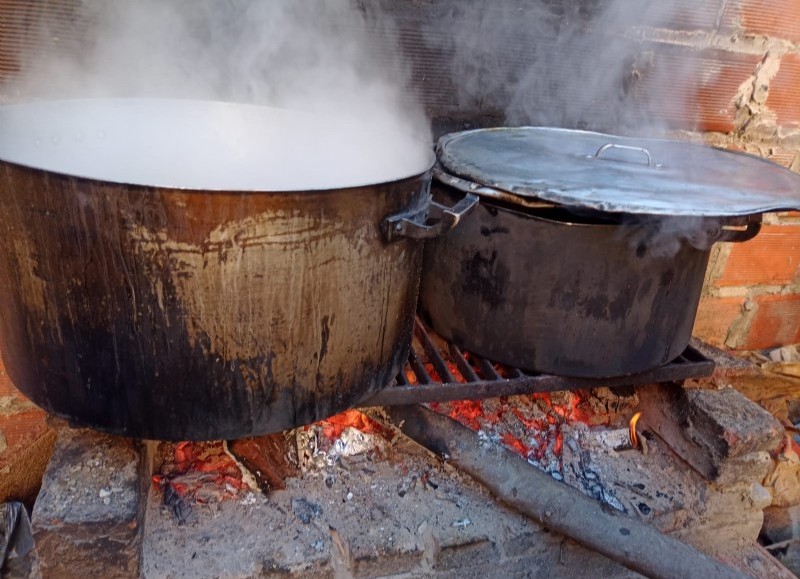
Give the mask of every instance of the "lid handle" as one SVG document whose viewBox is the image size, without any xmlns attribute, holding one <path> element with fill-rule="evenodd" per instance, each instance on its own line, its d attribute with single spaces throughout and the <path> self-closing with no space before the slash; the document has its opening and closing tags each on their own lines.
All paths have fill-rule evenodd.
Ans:
<svg viewBox="0 0 800 579">
<path fill-rule="evenodd" d="M 640 147 L 627 145 L 623 145 L 611 143 L 607 143 L 600 147 L 594 155 L 589 155 L 588 158 L 594 158 L 601 159 L 603 154 L 610 149 L 620 149 L 639 152 L 643 154 L 646 158 L 648 167 L 660 167 L 660 164 L 654 164 L 653 162 L 651 153 L 645 147 Z"/>
</svg>

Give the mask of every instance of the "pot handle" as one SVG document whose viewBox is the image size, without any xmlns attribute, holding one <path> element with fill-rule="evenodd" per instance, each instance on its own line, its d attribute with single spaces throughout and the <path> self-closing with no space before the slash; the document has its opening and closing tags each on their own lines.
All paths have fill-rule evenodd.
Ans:
<svg viewBox="0 0 800 579">
<path fill-rule="evenodd" d="M 429 205 L 425 206 L 421 209 L 410 210 L 385 217 L 381 225 L 384 236 L 390 242 L 395 241 L 403 237 L 414 239 L 428 239 L 442 235 L 457 226 L 461 219 L 473 211 L 478 204 L 479 196 L 469 193 L 454 206 L 448 207 L 431 200 Z"/>
<path fill-rule="evenodd" d="M 602 155 L 607 151 L 613 149 L 618 149 L 630 151 L 634 151 L 638 153 L 642 153 L 646 159 L 646 165 L 649 167 L 654 167 L 659 168 L 661 164 L 653 162 L 652 156 L 649 150 L 643 147 L 632 146 L 628 145 L 621 145 L 612 143 L 608 143 L 601 146 L 594 155 L 588 155 L 588 158 L 603 159 Z"/>
<path fill-rule="evenodd" d="M 730 221 L 724 225 L 719 238 L 715 240 L 719 242 L 744 242 L 754 238 L 760 232 L 762 224 L 762 216 L 759 214 L 745 217 Z M 733 227 L 739 227 L 734 230 Z"/>
</svg>

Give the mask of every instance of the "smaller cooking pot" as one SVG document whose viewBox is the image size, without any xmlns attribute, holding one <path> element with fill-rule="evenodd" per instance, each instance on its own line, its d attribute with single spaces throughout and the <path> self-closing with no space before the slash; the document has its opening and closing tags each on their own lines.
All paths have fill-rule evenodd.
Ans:
<svg viewBox="0 0 800 579">
<path fill-rule="evenodd" d="M 759 233 L 761 212 L 800 208 L 800 177 L 760 158 L 672 141 L 640 140 L 563 129 L 523 128 L 481 130 L 444 136 L 438 143 L 439 166 L 434 169 L 434 198 L 444 202 L 462 197 L 465 190 L 481 197 L 480 207 L 453 232 L 426 245 L 419 309 L 439 334 L 465 349 L 493 360 L 534 371 L 580 377 L 607 377 L 644 372 L 675 359 L 689 343 L 712 245 L 715 241 L 746 241 Z"/>
</svg>

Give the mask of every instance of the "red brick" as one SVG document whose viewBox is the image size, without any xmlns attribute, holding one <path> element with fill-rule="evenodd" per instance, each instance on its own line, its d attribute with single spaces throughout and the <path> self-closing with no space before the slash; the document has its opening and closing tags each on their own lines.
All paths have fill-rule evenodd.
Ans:
<svg viewBox="0 0 800 579">
<path fill-rule="evenodd" d="M 0 410 L 0 432 L 5 438 L 7 446 L 6 450 L 0 453 L 0 468 L 14 460 L 17 454 L 24 451 L 29 445 L 47 431 L 48 427 L 45 422 L 46 414 L 30 402 L 13 386 L 6 372 L 0 357 Z"/>
<path fill-rule="evenodd" d="M 723 4 L 723 0 L 672 0 L 668 2 L 662 2 L 648 6 L 648 12 L 654 8 L 656 12 L 647 20 L 651 22 L 655 21 L 656 26 L 667 29 L 680 30 L 711 30 L 716 29 L 720 10 Z"/>
<path fill-rule="evenodd" d="M 800 0 L 736 0 L 728 3 L 722 21 L 723 29 L 732 30 L 749 34 L 762 35 L 796 42 L 800 41 Z"/>
<path fill-rule="evenodd" d="M 0 82 L 17 79 L 20 75 L 24 64 L 45 60 L 52 54 L 62 54 L 83 44 L 88 36 L 89 18 L 79 16 L 81 0 L 52 0 L 37 2 L 26 0 L 0 0 L 0 78 Z M 31 67 L 27 66 L 26 75 L 30 75 Z"/>
<path fill-rule="evenodd" d="M 781 295 L 763 296 L 754 300 L 758 303 L 758 308 L 746 341 L 740 348 L 745 349 L 765 349 L 800 343 L 800 295 L 794 294 L 790 295 Z"/>
<path fill-rule="evenodd" d="M 693 329 L 693 335 L 710 344 L 719 347 L 724 345 L 730 325 L 740 315 L 744 302 L 744 298 L 729 297 L 725 298 L 711 297 L 702 297 Z"/>
<path fill-rule="evenodd" d="M 764 225 L 760 233 L 750 241 L 733 245 L 722 275 L 714 284 L 721 287 L 732 286 L 784 285 L 798 281 L 800 277 L 800 225 Z"/>
<path fill-rule="evenodd" d="M 31 403 L 13 386 L 6 372 L 0 354 L 0 431 L 5 443 L 5 448 L 0 453 L 0 502 L 19 499 L 30 503 L 36 495 L 55 437 L 53 430 L 46 424 L 46 414 Z"/>
<path fill-rule="evenodd" d="M 794 163 L 798 153 L 796 150 L 790 149 L 784 149 L 777 147 L 770 150 L 769 154 L 767 154 L 765 158 L 775 163 L 787 168 L 791 168 Z"/>
<path fill-rule="evenodd" d="M 781 60 L 780 68 L 774 79 L 771 81 L 766 106 L 776 114 L 778 124 L 782 126 L 792 126 L 800 124 L 800 56 L 793 54 L 787 54 Z"/>
</svg>

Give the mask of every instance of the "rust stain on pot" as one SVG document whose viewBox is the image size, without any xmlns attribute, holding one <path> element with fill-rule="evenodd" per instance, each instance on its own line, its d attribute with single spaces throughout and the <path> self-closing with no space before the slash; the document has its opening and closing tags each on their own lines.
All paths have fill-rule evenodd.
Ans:
<svg viewBox="0 0 800 579">
<path fill-rule="evenodd" d="M 43 323 L 29 326 L 27 329 L 30 335 L 34 333 L 43 339 L 49 337 L 63 344 L 63 339 L 57 313 L 52 306 L 53 302 L 52 297 L 48 293 L 48 287 L 52 292 L 52 288 L 40 275 L 40 261 L 33 251 L 33 245 L 24 233 L 20 232 L 20 236 L 11 240 L 12 252 L 20 272 L 30 272 L 22 280 L 25 284 L 20 293 L 21 298 L 25 306 L 31 311 L 40 312 L 44 319 Z"/>
<path fill-rule="evenodd" d="M 273 340 L 278 338 L 293 350 L 305 352 L 309 359 L 317 357 L 321 365 L 326 355 L 329 341 L 336 340 L 337 329 L 330 323 L 333 312 L 347 306 L 336 289 L 360 278 L 349 262 L 353 231 L 346 231 L 341 223 L 321 223 L 319 219 L 299 216 L 287 211 L 268 211 L 236 221 L 227 222 L 212 230 L 201 244 L 170 240 L 167 230 L 153 231 L 139 225 L 129 232 L 136 251 L 140 253 L 144 262 L 162 264 L 161 271 L 151 278 L 162 309 L 164 294 L 172 290 L 186 316 L 186 328 L 191 345 L 208 348 L 208 353 L 227 359 L 251 359 L 268 351 Z M 321 321 L 322 330 L 308 327 L 308 317 Z M 365 225 L 356 232 L 357 239 L 367 237 L 370 229 Z M 293 299 L 300 295 L 309 295 L 309 300 Z M 281 326 L 286 332 L 278 332 L 276 326 Z"/>
</svg>

